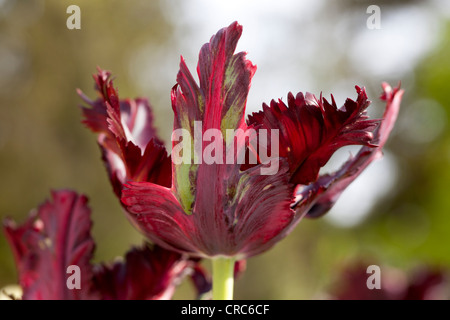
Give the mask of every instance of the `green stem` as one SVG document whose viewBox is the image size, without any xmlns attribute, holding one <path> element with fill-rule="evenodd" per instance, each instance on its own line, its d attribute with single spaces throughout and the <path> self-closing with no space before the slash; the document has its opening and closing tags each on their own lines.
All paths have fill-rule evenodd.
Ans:
<svg viewBox="0 0 450 320">
<path fill-rule="evenodd" d="M 216 258 L 212 260 L 213 286 L 213 300 L 233 300 L 234 271 L 234 264 L 235 260 L 232 258 L 220 257 L 222 258 Z"/>
</svg>

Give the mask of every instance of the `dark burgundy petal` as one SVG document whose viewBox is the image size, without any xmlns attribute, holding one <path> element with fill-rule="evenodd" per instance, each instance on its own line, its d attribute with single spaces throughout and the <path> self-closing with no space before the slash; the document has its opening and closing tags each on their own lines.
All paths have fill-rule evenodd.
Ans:
<svg viewBox="0 0 450 320">
<path fill-rule="evenodd" d="M 130 136 L 135 144 L 143 150 L 151 140 L 157 137 L 156 131 L 153 125 L 153 115 L 148 100 L 143 98 L 138 98 L 136 99 L 131 99 L 121 100 L 120 108 L 121 120 L 124 124 L 124 127 L 130 131 Z M 157 139 L 160 144 L 162 142 Z"/>
<path fill-rule="evenodd" d="M 171 162 L 163 144 L 156 135 L 156 131 L 153 126 L 153 117 L 150 106 L 147 100 L 142 98 L 119 100 L 117 92 L 114 88 L 110 73 L 99 69 L 98 74 L 94 76 L 97 90 L 101 98 L 93 102 L 78 89 L 79 94 L 86 103 L 91 106 L 90 108 L 82 107 L 84 118 L 83 123 L 93 131 L 99 134 L 98 140 L 102 153 L 102 157 L 105 163 L 114 191 L 119 197 L 123 184 L 128 180 L 153 182 L 165 186 L 171 186 Z"/>
<path fill-rule="evenodd" d="M 197 290 L 198 295 L 197 299 L 210 299 L 207 294 L 211 292 L 212 288 L 212 280 L 210 276 L 205 269 L 198 262 L 193 269 L 193 271 L 191 274 L 191 279 L 194 285 Z M 240 260 L 235 262 L 234 271 L 234 278 L 236 279 L 240 278 L 246 269 L 246 260 Z"/>
<path fill-rule="evenodd" d="M 210 256 L 219 254 L 234 256 L 238 259 L 252 256 L 265 251 L 285 235 L 285 231 L 294 217 L 293 211 L 289 210 L 292 194 L 292 188 L 288 182 L 289 176 L 286 163 L 281 161 L 276 175 L 260 175 L 261 164 L 243 172 L 239 171 L 239 166 L 234 165 L 226 166 L 216 165 L 202 166 L 199 171 L 199 181 L 205 181 L 204 183 L 197 185 L 196 196 L 193 218 L 196 225 L 202 226 L 202 234 L 205 250 Z M 209 177 L 223 177 L 213 179 Z"/>
<path fill-rule="evenodd" d="M 242 33 L 242 27 L 235 22 L 219 31 L 211 38 L 210 42 L 205 44 L 200 51 L 197 69 L 200 85 L 197 84 L 182 58 L 180 64 L 180 69 L 177 76 L 177 84 L 172 90 L 172 107 L 174 111 L 174 129 L 180 129 L 187 130 L 191 138 L 195 137 L 194 122 L 201 121 L 201 132 L 205 133 L 207 129 L 218 129 L 225 138 L 227 129 L 247 129 L 244 119 L 245 107 L 251 79 L 256 69 L 245 57 L 245 52 L 234 54 L 238 40 Z M 174 190 L 184 210 L 188 214 L 192 213 L 192 207 L 195 200 L 195 192 L 190 186 L 201 183 L 206 183 L 206 181 L 198 181 L 197 176 L 199 165 L 195 163 L 193 152 L 190 164 L 175 164 L 173 168 L 173 180 Z M 202 143 L 199 149 L 203 152 L 207 143 Z M 191 146 L 194 147 L 194 141 L 191 141 Z M 178 143 L 174 141 L 173 146 Z M 214 175 L 220 179 L 219 175 Z"/>
<path fill-rule="evenodd" d="M 378 129 L 374 132 L 375 137 L 374 141 L 378 146 L 374 148 L 363 146 L 356 156 L 350 159 L 337 171 L 331 174 L 321 176 L 317 181 L 302 189 L 298 193 L 298 197 L 296 207 L 297 212 L 307 212 L 307 217 L 318 217 L 328 212 L 348 185 L 355 180 L 370 163 L 378 158 L 382 157 L 382 149 L 385 144 L 397 118 L 398 113 L 403 92 L 399 87 L 393 89 L 387 84 L 383 82 L 383 88 L 384 92 L 381 98 L 387 102 L 386 107 L 381 124 Z"/>
<path fill-rule="evenodd" d="M 11 220 L 5 220 L 5 231 L 14 253 L 18 269 L 20 284 L 24 290 L 23 299 L 90 299 L 95 297 L 91 291 L 92 268 L 89 262 L 93 254 L 95 245 L 90 233 L 92 223 L 90 219 L 90 210 L 87 206 L 87 198 L 72 191 L 63 190 L 52 192 L 52 201 L 47 201 L 31 214 L 27 221 L 17 228 Z M 80 268 L 81 276 L 81 289 L 68 289 L 66 282 L 69 276 L 66 269 L 73 264 Z"/>
<path fill-rule="evenodd" d="M 94 285 L 104 300 L 143 300 L 170 299 L 174 292 L 176 286 L 188 271 L 193 262 L 172 251 L 169 251 L 157 246 L 150 247 L 146 244 L 140 248 L 133 248 L 127 253 L 123 262 L 118 262 L 111 264 L 103 264 L 95 267 Z"/>
<path fill-rule="evenodd" d="M 381 139 L 373 134 L 379 126 L 379 120 L 368 120 L 366 112 L 369 103 L 364 89 L 356 87 L 358 97 L 356 101 L 348 99 L 339 110 L 332 96 L 330 102 L 323 98 L 317 99 L 311 94 L 288 95 L 287 105 L 281 101 L 262 106 L 263 112 L 251 115 L 248 126 L 244 120 L 245 106 L 252 76 L 256 69 L 245 57 L 245 53 L 234 53 L 243 28 L 235 22 L 228 27 L 222 29 L 201 49 L 197 69 L 199 83 L 195 81 L 182 57 L 176 85 L 172 88 L 171 98 L 174 115 L 174 137 L 181 133 L 188 133 L 179 140 L 173 139 L 172 163 L 154 135 L 151 124 L 151 112 L 145 113 L 145 130 L 139 130 L 131 103 L 124 105 L 119 99 L 108 74 L 100 71 L 95 79 L 101 96 L 100 102 L 85 101 L 93 107 L 84 111 L 87 126 L 100 133 L 99 141 L 113 186 L 134 225 L 153 242 L 164 248 L 198 257 L 231 256 L 241 260 L 265 251 L 286 235 L 339 177 L 322 177 L 319 184 L 315 184 L 320 169 L 340 147 L 355 144 L 364 146 L 363 150 L 371 150 Z M 280 167 L 274 175 L 263 175 L 261 170 L 268 165 L 261 156 L 254 164 L 226 164 L 225 154 L 231 147 L 252 157 L 256 148 L 246 146 L 241 139 L 229 140 L 216 138 L 206 141 L 197 136 L 213 132 L 226 137 L 228 129 L 239 130 L 243 135 L 253 129 L 278 129 L 280 134 L 280 157 L 271 155 Z M 198 160 L 199 156 L 211 151 L 214 145 L 215 161 Z M 299 192 L 296 204 L 292 204 L 293 189 L 298 183 L 306 186 Z M 178 163 L 175 148 L 182 145 L 185 163 Z M 136 110 L 147 106 L 136 102 Z M 357 171 L 360 163 L 350 164 Z M 363 157 L 358 161 L 366 163 Z"/>
<path fill-rule="evenodd" d="M 12 219 L 8 218 L 4 219 L 4 232 L 12 250 L 17 269 L 18 271 L 19 281 L 23 288 L 28 288 L 35 282 L 38 276 L 34 269 L 34 266 L 38 258 L 35 252 L 36 243 L 38 243 L 41 237 L 39 231 L 41 227 L 39 224 L 35 224 L 37 211 L 31 211 L 29 217 L 22 225 L 18 226 L 16 224 Z"/>
<path fill-rule="evenodd" d="M 194 267 L 190 276 L 195 288 L 197 292 L 197 299 L 205 299 L 207 294 L 212 290 L 212 280 L 210 276 L 204 268 L 198 263 L 196 263 Z"/>
<path fill-rule="evenodd" d="M 189 133 L 190 145 L 187 150 L 196 149 L 189 157 L 190 163 L 173 164 L 173 180 L 171 189 L 151 183 L 141 182 L 129 182 L 122 192 L 122 203 L 134 221 L 138 229 L 154 242 L 163 247 L 199 257 L 212 257 L 220 255 L 231 256 L 242 259 L 265 251 L 288 233 L 295 214 L 290 208 L 292 199 L 293 187 L 289 182 L 288 166 L 285 160 L 274 159 L 278 169 L 273 175 L 262 175 L 262 168 L 267 169 L 268 164 L 259 163 L 241 170 L 241 163 L 226 164 L 225 153 L 218 156 L 223 162 L 195 163 L 194 152 L 204 153 L 209 144 L 203 141 L 197 151 L 194 139 L 198 133 L 207 133 L 209 129 L 216 129 L 225 139 L 213 142 L 225 151 L 234 142 L 235 152 L 245 150 L 246 146 L 239 137 L 226 142 L 227 129 L 238 130 L 243 134 L 248 130 L 244 120 L 245 105 L 250 84 L 255 68 L 245 57 L 243 53 L 233 54 L 243 28 L 235 22 L 213 36 L 210 42 L 203 46 L 199 56 L 198 71 L 200 86 L 196 83 L 182 58 L 177 79 L 178 85 L 172 89 L 172 104 L 175 115 L 174 130 L 183 129 Z M 195 121 L 201 121 L 201 128 L 195 127 Z M 175 148 L 180 142 L 173 142 Z"/>
<path fill-rule="evenodd" d="M 309 93 L 305 95 L 298 93 L 295 98 L 292 93 L 288 93 L 288 106 L 280 100 L 276 103 L 273 99 L 269 108 L 265 103 L 262 111 L 249 116 L 248 124 L 260 128 L 269 129 L 279 129 L 280 156 L 288 159 L 291 175 L 291 183 L 308 185 L 317 179 L 320 168 L 325 165 L 336 150 L 344 146 L 356 144 L 368 146 L 372 146 L 373 132 L 379 124 L 379 120 L 367 120 L 366 110 L 370 103 L 367 99 L 365 89 L 355 86 L 358 96 L 356 102 L 348 98 L 344 106 L 338 109 L 333 97 L 331 103 L 322 97 L 318 99 L 313 95 Z"/>
<path fill-rule="evenodd" d="M 92 225 L 90 218 L 90 210 L 87 206 L 87 198 L 72 191 L 61 190 L 52 193 L 52 200 L 44 203 L 36 210 L 32 211 L 29 218 L 19 227 L 12 220 L 6 219 L 4 225 L 5 234 L 12 247 L 18 270 L 20 284 L 24 291 L 23 300 L 46 299 L 56 300 L 81 299 L 170 299 L 176 286 L 183 276 L 197 269 L 196 282 L 204 281 L 203 291 L 207 289 L 208 278 L 206 272 L 200 273 L 201 267 L 197 259 L 190 259 L 175 252 L 166 250 L 157 246 L 150 247 L 145 245 L 141 248 L 134 248 L 127 253 L 125 261 L 112 264 L 103 264 L 92 267 L 91 262 L 95 245 L 90 233 Z M 80 268 L 81 289 L 68 289 L 67 282 L 73 271 L 68 269 L 72 264 Z"/>
<path fill-rule="evenodd" d="M 238 165 L 221 166 L 221 175 L 224 179 L 209 179 L 209 183 L 197 185 L 196 192 L 197 199 L 192 215 L 186 215 L 175 197 L 169 189 L 149 183 L 129 183 L 122 193 L 122 203 L 131 214 L 137 222 L 137 227 L 153 241 L 169 249 L 188 253 L 202 257 L 219 255 L 236 256 L 240 258 L 248 257 L 265 251 L 287 234 L 294 217 L 294 212 L 290 209 L 292 189 L 288 182 L 289 175 L 287 171 L 287 165 L 280 164 L 279 174 L 266 176 L 259 173 L 260 165 L 240 173 Z M 199 171 L 199 178 L 205 178 L 217 170 L 216 165 L 208 165 L 211 171 L 203 170 Z"/>
<path fill-rule="evenodd" d="M 178 201 L 170 189 L 155 184 L 144 182 L 129 182 L 122 191 L 122 196 L 121 200 L 122 204 L 135 222 L 135 227 L 145 235 L 153 242 L 170 250 L 181 252 L 194 253 L 199 251 L 199 248 L 192 242 L 190 233 L 196 232 L 196 229 L 188 215 L 185 214 Z"/>
<path fill-rule="evenodd" d="M 250 61 L 246 60 L 244 52 L 234 54 L 237 43 L 242 33 L 242 26 L 235 22 L 228 27 L 222 29 L 203 46 L 200 52 L 197 70 L 200 82 L 200 86 L 196 84 L 182 57 L 177 78 L 178 85 L 172 89 L 172 104 L 175 115 L 175 123 L 174 128 L 184 128 L 193 133 L 193 120 L 204 120 L 203 129 L 213 128 L 222 129 L 234 129 L 242 127 L 244 120 L 245 106 L 251 80 L 256 68 Z M 190 122 L 186 122 L 188 118 Z"/>
</svg>

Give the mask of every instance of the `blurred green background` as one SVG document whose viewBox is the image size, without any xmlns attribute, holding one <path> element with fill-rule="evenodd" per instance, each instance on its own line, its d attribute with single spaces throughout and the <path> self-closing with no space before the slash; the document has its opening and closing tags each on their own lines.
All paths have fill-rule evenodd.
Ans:
<svg viewBox="0 0 450 320">
<path fill-rule="evenodd" d="M 258 111 L 262 103 L 286 96 L 288 92 L 308 91 L 328 97 L 332 92 L 340 105 L 346 97 L 355 98 L 354 84 L 365 86 L 372 101 L 371 115 L 381 116 L 384 106 L 379 99 L 382 80 L 395 85 L 401 80 L 405 93 L 399 120 L 386 148 L 385 157 L 372 165 L 343 196 L 327 218 L 302 221 L 293 233 L 271 250 L 248 261 L 247 271 L 236 283 L 235 295 L 236 299 L 320 299 L 339 276 L 339 269 L 348 262 L 362 258 L 373 264 L 394 266 L 407 272 L 422 264 L 450 268 L 450 131 L 448 127 L 450 111 L 450 7 L 447 1 L 296 1 L 292 0 L 266 1 L 247 0 L 209 1 L 148 1 L 0 0 L 0 218 L 10 216 L 22 223 L 30 210 L 48 198 L 50 189 L 69 188 L 88 195 L 93 212 L 93 235 L 97 243 L 95 261 L 107 261 L 124 254 L 132 244 L 141 244 L 142 238 L 128 223 L 109 184 L 94 136 L 82 125 L 76 88 L 80 88 L 89 96 L 94 97 L 92 76 L 98 66 L 113 72 L 121 98 L 140 96 L 148 97 L 153 106 L 159 135 L 168 143 L 170 139 L 173 117 L 170 102 L 170 89 L 175 83 L 180 54 L 184 56 L 190 69 L 195 72 L 199 48 L 219 29 L 236 20 L 245 28 L 237 49 L 247 51 L 249 59 L 258 66 L 248 100 L 248 112 Z M 0 288 L 18 281 L 12 255 L 3 233 L 0 237 Z M 81 10 L 81 30 L 70 30 L 66 28 L 67 6 L 77 4 Z M 381 10 L 381 29 L 367 28 L 368 5 L 378 5 Z M 176 299 L 194 297 L 190 283 L 183 283 L 175 295 Z M 344 150 L 332 159 L 328 171 L 350 151 Z"/>
</svg>

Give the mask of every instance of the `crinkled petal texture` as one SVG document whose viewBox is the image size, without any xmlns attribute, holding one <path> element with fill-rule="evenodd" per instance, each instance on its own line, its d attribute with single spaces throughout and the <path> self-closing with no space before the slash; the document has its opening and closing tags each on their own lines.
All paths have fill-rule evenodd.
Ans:
<svg viewBox="0 0 450 320">
<path fill-rule="evenodd" d="M 338 109 L 332 95 L 331 104 L 321 96 L 319 100 L 313 95 L 309 93 L 288 94 L 288 106 L 280 100 L 271 102 L 270 107 L 264 104 L 262 112 L 254 113 L 249 117 L 248 124 L 260 129 L 272 130 L 278 128 L 279 150 L 279 156 L 287 159 L 289 166 L 290 182 L 297 185 L 296 200 L 292 207 L 296 212 L 292 226 L 296 225 L 302 217 L 319 217 L 329 211 L 349 184 L 356 179 L 363 170 L 373 161 L 382 156 L 382 150 L 393 127 L 397 117 L 403 92 L 399 87 L 392 89 L 388 84 L 383 83 L 383 93 L 381 98 L 387 102 L 383 119 L 369 120 L 366 111 L 370 104 L 364 88 L 355 87 L 358 95 L 356 101 L 347 99 L 343 106 Z M 325 165 L 336 150 L 346 145 L 362 145 L 361 149 L 355 157 L 351 158 L 335 173 L 319 176 L 319 169 Z"/>
<path fill-rule="evenodd" d="M 265 251 L 290 232 L 303 216 L 320 216 L 330 209 L 341 193 L 373 160 L 381 155 L 381 150 L 395 121 L 403 92 L 384 84 L 384 99 L 388 101 L 384 120 L 369 120 L 366 112 L 369 102 L 364 88 L 357 87 L 357 100 L 348 99 L 340 109 L 331 96 L 331 102 L 308 93 L 288 94 L 287 105 L 280 100 L 263 106 L 263 111 L 250 116 L 248 122 L 244 121 L 245 107 L 252 76 L 256 69 L 243 53 L 234 53 L 243 28 L 235 22 L 228 27 L 222 29 L 201 48 L 197 70 L 199 80 L 197 84 L 182 57 L 176 85 L 172 89 L 171 98 L 174 115 L 171 162 L 153 130 L 150 106 L 142 100 L 120 101 L 107 73 L 100 70 L 95 79 L 101 98 L 94 103 L 82 95 L 91 108 L 83 109 L 87 126 L 100 134 L 99 141 L 112 183 L 132 223 L 153 242 L 166 248 L 200 257 L 233 256 L 242 259 Z M 319 172 L 337 149 L 349 145 L 362 145 L 362 150 L 356 157 L 351 159 L 337 173 L 319 177 Z M 268 170 L 275 162 L 277 170 Z"/>
<path fill-rule="evenodd" d="M 192 265 L 192 261 L 181 258 L 179 254 L 169 251 L 157 246 L 153 248 L 145 245 L 141 248 L 134 248 L 127 253 L 124 261 L 120 261 L 113 264 L 103 264 L 95 267 L 94 285 L 100 292 L 102 298 L 106 300 L 153 300 L 170 299 L 174 292 L 176 286 L 189 269 L 188 267 Z"/>
<path fill-rule="evenodd" d="M 23 289 L 23 299 L 29 300 L 42 299 L 87 299 L 96 298 L 92 290 L 92 280 L 93 273 L 90 261 L 92 257 L 95 245 L 90 233 L 92 223 L 90 219 L 90 210 L 86 205 L 87 200 L 85 196 L 80 196 L 73 192 L 64 190 L 52 193 L 52 200 L 44 203 L 36 211 L 32 211 L 30 217 L 23 225 L 16 227 L 13 221 L 8 219 L 5 222 L 5 232 L 13 251 L 19 275 L 19 282 Z M 81 290 L 69 290 L 66 284 L 68 277 L 67 268 L 72 265 L 80 267 L 81 281 Z"/>
<path fill-rule="evenodd" d="M 263 103 L 263 111 L 252 114 L 249 118 L 248 123 L 260 129 L 265 129 L 269 132 L 274 129 L 279 129 L 279 155 L 288 159 L 292 183 L 306 185 L 317 180 L 320 168 L 326 164 L 336 150 L 344 146 L 353 144 L 360 145 L 372 146 L 373 132 L 381 120 L 368 120 L 366 110 L 370 103 L 367 98 L 364 88 L 356 87 L 358 97 L 356 101 L 349 99 L 345 102 L 344 106 L 338 109 L 333 97 L 331 105 L 325 98 L 318 99 L 313 95 L 307 92 L 305 96 L 300 92 L 294 97 L 293 93 L 288 93 L 288 106 L 281 99 L 277 102 L 273 100 L 269 106 Z"/>
<path fill-rule="evenodd" d="M 202 278 L 201 267 L 196 261 L 156 246 L 152 248 L 145 245 L 141 248 L 135 248 L 128 252 L 124 262 L 92 266 L 91 261 L 95 245 L 90 232 L 92 224 L 86 197 L 69 190 L 60 190 L 52 193 L 52 199 L 47 201 L 31 214 L 24 224 L 18 226 L 10 219 L 5 220 L 4 231 L 12 248 L 18 270 L 19 282 L 23 289 L 23 299 L 56 300 L 100 299 L 169 299 L 181 277 L 191 270 L 199 270 L 194 273 L 198 282 L 204 284 L 199 293 L 203 294 L 209 283 L 207 279 Z M 75 285 L 77 280 L 71 277 L 77 272 L 67 267 L 74 265 L 80 268 L 80 288 L 69 289 L 67 282 Z"/>
<path fill-rule="evenodd" d="M 153 117 L 150 106 L 147 100 L 142 98 L 119 100 L 117 92 L 113 85 L 110 73 L 99 69 L 98 74 L 94 76 L 96 87 L 100 97 L 95 101 L 90 100 L 78 89 L 78 93 L 91 108 L 82 107 L 85 125 L 94 132 L 99 133 L 98 141 L 107 170 L 116 195 L 120 198 L 123 185 L 127 180 L 153 182 L 165 186 L 171 186 L 171 162 L 163 144 L 156 135 L 156 131 L 153 126 Z"/>
<path fill-rule="evenodd" d="M 297 200 L 294 206 L 297 212 L 305 212 L 307 217 L 320 217 L 330 210 L 342 193 L 364 170 L 370 163 L 382 156 L 382 150 L 396 121 L 400 107 L 403 91 L 398 87 L 394 89 L 386 83 L 383 83 L 383 93 L 381 99 L 386 101 L 386 107 L 381 124 L 374 132 L 373 144 L 378 145 L 374 147 L 363 146 L 356 156 L 350 158 L 340 169 L 333 173 L 324 175 L 314 182 L 305 187 L 299 189 L 297 196 Z"/>
<path fill-rule="evenodd" d="M 178 85 L 172 89 L 172 104 L 175 116 L 174 123 L 174 132 L 181 132 L 183 139 L 173 141 L 174 150 L 182 144 L 184 162 L 172 164 L 172 189 L 149 182 L 130 182 L 123 191 L 122 203 L 135 217 L 141 230 L 154 242 L 171 249 L 200 256 L 233 256 L 244 258 L 263 252 L 285 235 L 283 231 L 290 225 L 295 213 L 290 208 L 293 189 L 289 182 L 287 163 L 278 159 L 279 169 L 275 175 L 260 175 L 263 164 L 258 164 L 245 171 L 240 170 L 240 164 L 236 160 L 237 154 L 245 148 L 237 137 L 249 130 L 244 120 L 245 106 L 251 80 L 256 68 L 245 57 L 245 53 L 233 54 L 243 29 L 236 22 L 221 30 L 201 49 L 197 70 L 200 81 L 198 86 L 182 58 L 177 79 Z M 200 134 L 207 135 L 211 133 L 215 137 L 205 138 L 199 142 L 194 139 Z M 197 161 L 199 156 L 211 155 L 214 160 Z M 229 150 L 233 150 L 231 163 L 226 161 Z M 227 129 L 237 133 L 227 140 Z M 193 148 L 193 154 L 187 154 Z"/>
<path fill-rule="evenodd" d="M 130 183 L 123 192 L 122 200 L 127 209 L 134 214 L 142 232 L 155 242 L 174 250 L 201 256 L 214 256 L 218 255 L 235 256 L 239 259 L 260 253 L 268 249 L 285 235 L 283 231 L 289 226 L 293 218 L 293 213 L 290 207 L 292 190 L 289 186 L 287 170 L 277 175 L 265 176 L 259 175 L 258 168 L 253 168 L 250 172 L 238 173 L 234 169 L 231 175 L 227 174 L 222 180 L 216 182 L 216 188 L 227 188 L 224 194 L 211 190 L 211 184 L 197 187 L 197 195 L 205 197 L 201 203 L 204 207 L 198 207 L 198 201 L 191 215 L 187 215 L 173 194 L 169 189 L 149 183 Z M 205 195 L 209 193 L 209 200 Z"/>
</svg>

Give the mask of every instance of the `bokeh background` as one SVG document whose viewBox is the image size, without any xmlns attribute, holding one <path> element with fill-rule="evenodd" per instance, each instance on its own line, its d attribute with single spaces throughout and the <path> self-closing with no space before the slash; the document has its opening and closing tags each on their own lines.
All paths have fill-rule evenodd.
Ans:
<svg viewBox="0 0 450 320">
<path fill-rule="evenodd" d="M 249 59 L 258 66 L 248 99 L 247 112 L 258 111 L 263 102 L 286 97 L 288 92 L 307 91 L 327 97 L 332 93 L 340 105 L 346 97 L 356 98 L 354 84 L 365 86 L 372 101 L 371 116 L 381 116 L 384 106 L 379 99 L 382 80 L 395 85 L 401 81 L 405 94 L 398 122 L 385 150 L 385 157 L 373 164 L 345 193 L 333 210 L 324 218 L 302 221 L 293 233 L 271 250 L 248 261 L 247 272 L 236 282 L 235 297 L 239 299 L 313 299 L 326 297 L 326 293 L 339 279 L 342 266 L 361 259 L 371 264 L 393 267 L 408 273 L 422 265 L 435 266 L 450 269 L 450 117 L 450 5 L 448 1 L 415 1 L 297 0 L 153 1 L 0 0 L 0 218 L 11 216 L 21 223 L 29 212 L 48 197 L 50 189 L 69 188 L 88 195 L 93 212 L 93 235 L 97 243 L 95 261 L 107 261 L 124 254 L 132 244 L 141 244 L 142 238 L 128 223 L 109 184 L 94 136 L 82 126 L 76 87 L 94 98 L 92 75 L 98 66 L 112 71 L 121 97 L 147 96 L 153 106 L 159 135 L 169 143 L 173 119 L 170 101 L 170 89 L 175 83 L 180 56 L 184 56 L 191 70 L 195 71 L 199 48 L 219 29 L 236 20 L 245 28 L 237 49 L 247 51 Z M 0 287 L 17 282 L 13 257 L 3 234 L 0 238 Z M 77 4 L 81 10 L 81 30 L 70 30 L 66 28 L 67 6 Z M 381 10 L 381 29 L 367 28 L 368 5 L 378 5 Z M 335 155 L 324 170 L 336 168 L 355 149 L 347 148 Z M 192 286 L 185 281 L 176 293 L 175 299 L 194 298 Z"/>
</svg>

